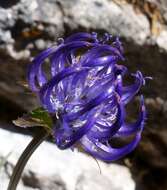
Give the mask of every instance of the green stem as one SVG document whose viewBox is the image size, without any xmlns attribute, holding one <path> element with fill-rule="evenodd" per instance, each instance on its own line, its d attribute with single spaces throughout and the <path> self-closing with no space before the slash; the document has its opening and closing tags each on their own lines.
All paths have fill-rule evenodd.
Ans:
<svg viewBox="0 0 167 190">
<path fill-rule="evenodd" d="M 37 133 L 32 140 L 28 145 L 20 157 L 14 169 L 11 177 L 10 180 L 7 190 L 16 190 L 18 183 L 20 179 L 22 173 L 26 164 L 33 153 L 38 147 L 49 135 L 49 134 L 45 129 L 41 128 L 37 131 Z"/>
</svg>

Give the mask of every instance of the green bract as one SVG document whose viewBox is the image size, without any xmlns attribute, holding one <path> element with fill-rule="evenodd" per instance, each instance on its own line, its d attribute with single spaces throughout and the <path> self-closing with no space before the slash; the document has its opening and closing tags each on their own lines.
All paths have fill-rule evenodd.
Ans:
<svg viewBox="0 0 167 190">
<path fill-rule="evenodd" d="M 51 116 L 49 114 L 44 108 L 40 107 L 38 108 L 37 108 L 33 110 L 27 114 L 23 115 L 23 116 L 18 118 L 18 119 L 13 121 L 14 124 L 20 127 L 26 128 L 27 127 L 31 127 L 38 126 L 43 127 L 50 132 L 53 125 Z"/>
</svg>

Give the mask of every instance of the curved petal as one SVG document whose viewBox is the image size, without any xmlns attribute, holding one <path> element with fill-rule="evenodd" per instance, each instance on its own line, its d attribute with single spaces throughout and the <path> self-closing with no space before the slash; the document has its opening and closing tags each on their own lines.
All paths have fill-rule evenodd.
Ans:
<svg viewBox="0 0 167 190">
<path fill-rule="evenodd" d="M 35 58 L 30 65 L 28 65 L 27 79 L 30 87 L 32 91 L 36 92 L 40 89 L 36 86 L 36 82 L 35 80 L 37 79 L 35 79 L 38 74 L 38 70 L 40 65 L 42 64 L 44 60 L 54 52 L 55 52 L 57 48 L 58 47 L 54 46 L 52 47 L 51 47 L 47 49 L 42 52 L 36 57 Z M 42 78 L 41 80 L 39 76 L 39 83 L 41 83 L 41 82 Z"/>
<path fill-rule="evenodd" d="M 82 95 L 82 97 L 86 97 L 88 101 L 92 99 L 101 94 L 101 92 L 109 90 L 107 91 L 113 91 L 113 90 L 115 87 L 114 81 L 115 79 L 112 73 L 107 75 L 107 74 L 103 77 L 94 76 L 97 78 L 96 80 L 91 82 L 89 79 L 89 75 L 88 75 L 86 80 L 85 83 L 85 88 L 83 88 Z M 92 83 L 94 84 L 91 84 Z"/>
<path fill-rule="evenodd" d="M 84 70 L 83 72 L 77 73 L 75 74 L 71 82 L 71 89 L 75 89 L 78 83 L 80 83 L 82 87 L 83 90 L 84 88 L 84 86 L 88 71 L 87 69 L 86 71 Z"/>
<path fill-rule="evenodd" d="M 92 48 L 82 57 L 80 63 L 81 61 L 81 65 L 84 65 L 82 66 L 86 65 L 96 58 L 98 58 L 104 55 L 105 54 L 114 56 L 114 55 L 118 57 L 120 59 L 124 59 L 122 55 L 117 48 L 115 48 L 109 45 L 105 45 L 99 44 L 101 45 L 97 45 Z"/>
<path fill-rule="evenodd" d="M 93 45 L 93 44 L 88 42 L 76 41 L 77 42 L 66 43 L 68 44 L 63 44 L 59 46 L 58 47 L 54 46 L 50 48 L 49 48 L 41 53 L 36 57 L 35 58 L 30 66 L 29 65 L 27 76 L 28 74 L 28 80 L 30 87 L 32 90 L 32 91 L 36 92 L 40 89 L 36 86 L 36 78 L 39 72 L 40 65 L 44 63 L 44 60 L 50 56 L 54 53 L 55 58 L 56 57 L 59 57 L 62 53 L 74 51 L 74 49 L 82 48 L 87 47 L 92 47 Z M 41 82 L 39 81 L 38 81 L 39 83 Z"/>
<path fill-rule="evenodd" d="M 55 129 L 54 133 L 55 141 L 57 145 L 60 149 L 65 149 L 71 147 L 73 145 L 87 133 L 93 126 L 96 120 L 98 113 L 97 115 L 97 110 L 95 110 L 90 113 L 86 123 L 81 127 L 75 131 L 72 131 L 76 128 L 72 129 L 72 127 L 70 132 L 68 129 L 71 127 L 67 127 L 69 128 L 67 129 L 63 128 L 59 130 L 57 130 Z M 68 125 L 68 122 L 64 121 L 66 122 L 62 125 Z"/>
<path fill-rule="evenodd" d="M 99 66 L 105 66 L 109 64 L 112 64 L 113 62 L 113 64 L 117 61 L 119 60 L 118 56 L 112 55 L 108 56 L 105 56 L 93 59 L 94 60 L 87 61 L 87 63 L 83 65 L 86 66 L 92 67 Z"/>
<path fill-rule="evenodd" d="M 72 41 L 84 41 L 95 40 L 95 35 L 88 33 L 84 32 L 81 32 L 74 34 L 69 37 L 65 39 L 64 43 L 68 43 Z"/>
<path fill-rule="evenodd" d="M 29 86 L 33 92 L 37 92 L 39 89 L 36 85 L 35 81 L 36 73 L 35 65 L 31 63 L 31 64 L 28 65 L 27 70 L 27 79 Z"/>
<path fill-rule="evenodd" d="M 42 67 L 40 64 L 38 71 L 37 77 L 38 81 L 40 87 L 44 85 L 47 81 L 47 78 L 43 70 L 42 71 Z"/>
<path fill-rule="evenodd" d="M 140 113 L 138 119 L 135 123 L 131 124 L 124 124 L 117 133 L 116 136 L 120 137 L 123 136 L 128 136 L 133 134 L 141 130 L 143 129 L 141 128 L 143 128 L 146 117 L 146 111 L 144 103 L 144 99 L 142 95 L 141 97 L 140 102 Z"/>
<path fill-rule="evenodd" d="M 135 75 L 133 75 L 136 79 L 134 84 L 129 86 L 125 87 L 122 88 L 123 93 L 121 98 L 124 103 L 125 104 L 126 104 L 137 94 L 141 87 L 144 83 L 144 78 L 141 72 L 139 71 L 137 71 Z"/>
<path fill-rule="evenodd" d="M 61 72 L 59 73 L 54 77 L 47 83 L 43 86 L 39 92 L 40 99 L 42 104 L 45 105 L 45 106 L 48 110 L 49 111 L 51 112 L 55 110 L 53 107 L 53 104 L 51 102 L 51 94 L 54 87 L 63 79 L 77 72 L 76 68 L 74 68 L 70 67 L 70 68 L 65 69 Z"/>
<path fill-rule="evenodd" d="M 93 156 L 104 161 L 109 162 L 120 159 L 121 158 L 128 154 L 136 148 L 136 147 L 140 141 L 141 137 L 141 132 L 138 132 L 132 142 L 125 146 L 121 148 L 113 148 L 103 144 L 99 142 L 93 142 L 89 139 L 86 137 L 82 139 L 81 138 L 81 143 L 84 150 Z"/>
<path fill-rule="evenodd" d="M 104 126 L 98 127 L 94 126 L 89 132 L 88 134 L 89 138 L 93 138 L 99 140 L 106 140 L 104 141 L 111 139 L 113 135 L 117 134 L 118 131 L 121 127 L 124 121 L 124 110 L 122 105 L 120 104 L 118 104 L 117 107 L 118 108 L 116 120 L 114 123 L 109 126 L 102 127 Z"/>
<path fill-rule="evenodd" d="M 113 93 L 113 89 L 112 88 L 109 92 L 108 90 L 101 93 L 97 96 L 89 101 L 89 102 L 82 106 L 85 107 L 79 111 L 75 113 L 69 114 L 67 114 L 67 118 L 70 120 L 74 120 L 78 118 L 86 112 L 90 111 L 90 110 L 99 105 L 103 102 L 104 102 L 109 99 L 109 98 L 112 94 Z"/>
</svg>

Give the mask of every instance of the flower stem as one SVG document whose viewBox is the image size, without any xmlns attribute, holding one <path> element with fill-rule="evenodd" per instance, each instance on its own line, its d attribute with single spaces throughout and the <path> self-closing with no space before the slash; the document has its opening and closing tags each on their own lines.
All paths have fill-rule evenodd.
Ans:
<svg viewBox="0 0 167 190">
<path fill-rule="evenodd" d="M 49 134 L 45 129 L 41 128 L 40 127 L 37 133 L 28 145 L 20 157 L 14 169 L 9 183 L 8 188 L 7 190 L 16 190 L 18 183 L 20 179 L 22 173 L 26 164 L 33 153 L 38 147 L 49 135 Z"/>
</svg>

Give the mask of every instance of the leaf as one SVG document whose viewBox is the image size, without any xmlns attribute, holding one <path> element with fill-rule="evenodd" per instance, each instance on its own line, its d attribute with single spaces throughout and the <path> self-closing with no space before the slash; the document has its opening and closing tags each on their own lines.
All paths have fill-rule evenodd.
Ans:
<svg viewBox="0 0 167 190">
<path fill-rule="evenodd" d="M 25 114 L 21 117 L 20 117 L 16 120 L 13 121 L 13 123 L 17 126 L 25 128 L 29 127 L 40 126 L 50 130 L 52 128 L 53 124 L 52 119 L 48 112 L 44 109 L 40 107 L 41 108 L 35 108 L 37 109 L 33 110 L 29 113 Z"/>
</svg>

